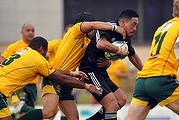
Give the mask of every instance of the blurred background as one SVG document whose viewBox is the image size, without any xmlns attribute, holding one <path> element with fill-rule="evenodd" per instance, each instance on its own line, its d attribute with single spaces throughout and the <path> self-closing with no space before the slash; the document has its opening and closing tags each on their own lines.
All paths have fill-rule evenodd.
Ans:
<svg viewBox="0 0 179 120">
<path fill-rule="evenodd" d="M 165 21 L 171 18 L 173 0 L 111 0 L 113 1 L 105 0 L 30 0 L 32 1 L 24 0 L 0 0 L 0 42 L 11 42 L 21 38 L 20 31 L 22 24 L 26 23 L 30 23 L 36 26 L 36 35 L 41 35 L 45 37 L 50 40 L 55 38 L 62 37 L 63 30 L 65 25 L 72 23 L 74 18 L 78 12 L 83 11 L 88 11 L 93 14 L 96 20 L 108 21 L 112 21 L 117 20 L 119 15 L 122 10 L 130 8 L 137 11 L 140 16 L 140 21 L 139 28 L 137 32 L 133 38 L 136 41 L 133 43 L 145 43 L 150 41 L 152 37 L 153 33 L 158 26 Z"/>
<path fill-rule="evenodd" d="M 143 63 L 145 62 L 145 60 L 149 53 L 149 49 L 153 34 L 157 27 L 161 25 L 165 21 L 171 19 L 172 9 L 173 0 L 0 0 L 0 53 L 11 43 L 21 39 L 21 33 L 20 35 L 21 28 L 24 23 L 30 23 L 35 26 L 35 30 L 36 36 L 42 36 L 49 40 L 58 38 L 62 38 L 64 27 L 69 24 L 72 24 L 77 13 L 81 11 L 87 11 L 93 14 L 96 20 L 105 21 L 113 21 L 117 20 L 119 15 L 123 10 L 128 9 L 132 9 L 136 11 L 139 15 L 139 22 L 138 30 L 132 38 L 132 43 Z M 130 102 L 137 72 L 137 69 L 133 67 L 126 57 L 123 61 L 126 67 L 126 71 L 127 77 L 120 80 L 120 88 L 124 91 L 128 98 L 128 102 Z M 92 98 L 90 94 L 86 91 L 78 90 L 75 89 L 74 93 L 78 104 L 97 104 Z M 41 105 L 40 95 L 37 104 Z"/>
</svg>

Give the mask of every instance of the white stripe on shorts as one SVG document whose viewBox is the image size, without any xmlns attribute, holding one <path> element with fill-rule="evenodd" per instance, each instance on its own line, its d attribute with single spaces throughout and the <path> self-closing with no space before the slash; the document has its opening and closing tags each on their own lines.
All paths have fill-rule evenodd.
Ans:
<svg viewBox="0 0 179 120">
<path fill-rule="evenodd" d="M 101 86 L 99 82 L 93 72 L 89 73 L 88 73 L 92 81 L 96 87 L 101 88 Z"/>
</svg>

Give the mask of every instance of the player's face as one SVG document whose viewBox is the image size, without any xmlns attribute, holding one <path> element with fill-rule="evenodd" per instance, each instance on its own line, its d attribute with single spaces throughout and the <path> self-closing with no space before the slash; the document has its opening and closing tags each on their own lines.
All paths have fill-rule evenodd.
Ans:
<svg viewBox="0 0 179 120">
<path fill-rule="evenodd" d="M 131 19 L 124 20 L 124 22 L 123 27 L 126 32 L 127 36 L 130 36 L 128 37 L 132 36 L 137 29 L 137 24 L 138 26 L 139 21 L 137 17 L 134 17 Z"/>
<path fill-rule="evenodd" d="M 30 25 L 26 25 L 22 28 L 21 35 L 22 33 L 23 40 L 24 40 L 28 43 L 33 39 L 35 34 L 35 30 L 34 26 Z"/>
<path fill-rule="evenodd" d="M 42 48 L 42 51 L 41 49 L 40 53 L 44 58 L 46 56 L 48 49 L 46 48 Z"/>
</svg>

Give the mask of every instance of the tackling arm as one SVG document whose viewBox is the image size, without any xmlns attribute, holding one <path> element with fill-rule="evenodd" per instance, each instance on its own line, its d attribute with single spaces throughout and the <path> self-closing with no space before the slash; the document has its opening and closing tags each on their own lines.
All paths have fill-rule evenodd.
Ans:
<svg viewBox="0 0 179 120">
<path fill-rule="evenodd" d="M 60 71 L 56 70 L 56 71 L 47 77 L 47 78 L 56 82 L 59 84 L 65 84 L 66 86 L 76 88 L 89 90 L 87 91 L 94 93 L 98 95 L 101 95 L 102 94 L 101 91 L 98 90 L 94 85 L 85 83 L 77 80 L 70 76 L 65 74 Z"/>
<path fill-rule="evenodd" d="M 126 33 L 122 27 L 113 25 L 109 23 L 105 22 L 100 22 L 94 21 L 96 22 L 83 22 L 81 25 L 81 31 L 85 33 L 88 33 L 92 31 L 93 30 L 109 30 L 114 31 L 123 35 L 123 39 L 124 38 L 126 37 Z"/>
</svg>

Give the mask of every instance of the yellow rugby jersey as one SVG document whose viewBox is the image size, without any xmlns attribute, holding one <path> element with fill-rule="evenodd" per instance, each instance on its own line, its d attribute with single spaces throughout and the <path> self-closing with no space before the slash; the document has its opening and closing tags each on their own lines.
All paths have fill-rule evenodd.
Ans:
<svg viewBox="0 0 179 120">
<path fill-rule="evenodd" d="M 22 40 L 18 40 L 17 42 L 10 44 L 7 48 L 1 55 L 2 56 L 5 58 L 6 58 L 21 50 L 27 47 L 28 45 L 28 43 L 26 43 L 21 39 Z M 30 83 L 31 84 L 37 84 L 39 80 L 39 77 L 37 77 L 34 79 L 35 80 Z"/>
<path fill-rule="evenodd" d="M 177 60 L 175 56 L 174 49 L 174 45 L 178 36 L 179 36 L 179 18 L 173 18 L 158 28 L 154 35 L 150 51 L 150 55 L 146 61 L 142 70 L 143 71 L 139 71 L 138 76 L 139 77 L 143 77 L 160 76 L 172 75 L 176 77 L 177 77 L 177 70 L 179 65 Z"/>
<path fill-rule="evenodd" d="M 120 74 L 127 72 L 127 67 L 123 61 L 121 60 L 115 60 L 117 61 L 112 61 L 112 63 L 107 70 L 109 76 L 112 81 L 119 87 L 121 86 L 121 80 L 120 82 L 121 78 L 117 75 L 117 72 L 120 72 Z"/>
<path fill-rule="evenodd" d="M 52 65 L 55 69 L 66 70 L 75 70 L 77 66 L 79 66 L 80 63 L 82 58 L 84 55 L 86 48 L 90 41 L 86 36 L 86 33 L 82 33 L 80 29 L 81 23 L 78 23 L 76 24 L 67 31 L 69 32 L 66 33 L 61 41 L 57 51 L 54 59 L 51 63 Z"/>
<path fill-rule="evenodd" d="M 41 54 L 34 50 L 29 47 L 28 47 L 21 51 L 20 51 L 6 59 L 2 64 L 3 66 L 4 67 L 0 69 L 0 92 L 4 94 L 5 96 L 9 97 L 15 92 L 21 89 L 34 80 L 35 77 L 39 74 L 43 76 L 48 76 L 54 72 L 55 70 Z"/>
<path fill-rule="evenodd" d="M 50 62 L 55 58 L 55 54 L 60 44 L 61 39 L 55 39 L 48 42 L 48 53 L 47 51 L 48 57 L 48 61 Z"/>
<path fill-rule="evenodd" d="M 25 43 L 22 39 L 18 41 L 9 45 L 5 51 L 0 55 L 5 58 L 6 58 L 10 56 L 16 52 L 23 49 L 24 48 L 28 46 L 28 43 Z"/>
</svg>

